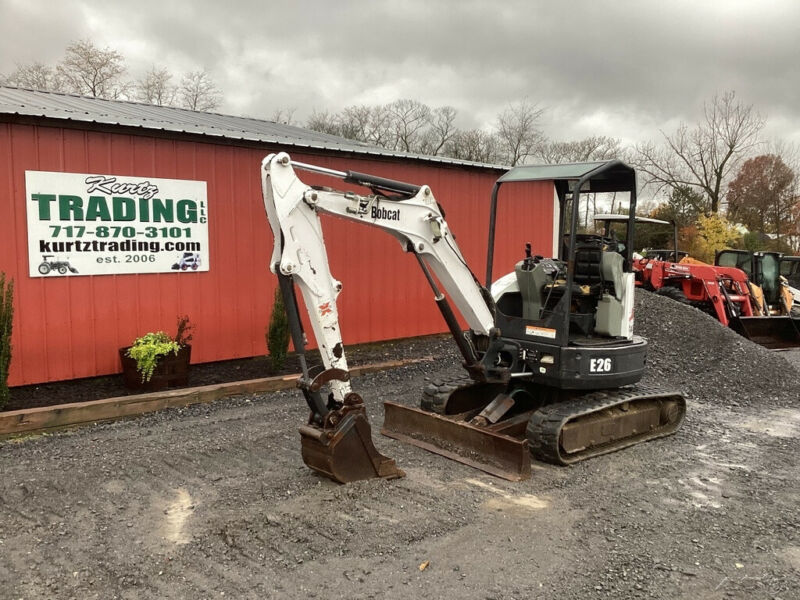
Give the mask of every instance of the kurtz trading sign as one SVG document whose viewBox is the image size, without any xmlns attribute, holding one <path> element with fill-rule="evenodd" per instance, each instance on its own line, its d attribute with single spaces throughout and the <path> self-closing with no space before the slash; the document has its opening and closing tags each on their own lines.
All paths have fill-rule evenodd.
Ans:
<svg viewBox="0 0 800 600">
<path fill-rule="evenodd" d="M 208 271 L 209 267 L 206 181 L 197 181 L 35 171 L 26 171 L 29 273 L 31 277 Z"/>
</svg>

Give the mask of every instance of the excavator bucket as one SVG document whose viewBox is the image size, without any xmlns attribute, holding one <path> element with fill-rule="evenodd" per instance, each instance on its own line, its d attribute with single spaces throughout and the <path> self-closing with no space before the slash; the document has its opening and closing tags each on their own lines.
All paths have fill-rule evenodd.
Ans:
<svg viewBox="0 0 800 600">
<path fill-rule="evenodd" d="M 385 419 L 381 434 L 421 448 L 502 478 L 512 481 L 529 480 L 531 473 L 531 459 L 527 441 L 523 435 L 530 415 L 526 414 L 486 427 L 473 426 L 467 420 L 475 411 L 444 417 L 437 414 L 390 402 L 384 402 Z"/>
<path fill-rule="evenodd" d="M 302 457 L 306 465 L 313 470 L 339 483 L 344 483 L 373 478 L 401 478 L 406 474 L 396 466 L 395 461 L 379 453 L 373 444 L 370 426 L 363 408 L 345 413 L 333 428 L 307 425 L 300 428 Z"/>
<path fill-rule="evenodd" d="M 800 318 L 795 318 L 787 315 L 775 316 L 741 317 L 730 320 L 730 327 L 746 338 L 769 349 L 782 349 L 800 347 Z"/>
</svg>

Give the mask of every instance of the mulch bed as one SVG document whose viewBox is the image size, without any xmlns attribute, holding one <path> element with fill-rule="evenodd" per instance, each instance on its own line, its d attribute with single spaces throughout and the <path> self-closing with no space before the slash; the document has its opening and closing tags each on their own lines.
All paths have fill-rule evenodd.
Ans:
<svg viewBox="0 0 800 600">
<path fill-rule="evenodd" d="M 4 410 L 13 410 L 103 399 L 141 393 L 141 390 L 127 390 L 121 374 L 25 386 L 11 387 L 11 399 Z M 268 359 L 264 356 L 190 365 L 189 384 L 182 387 L 193 387 L 300 373 L 298 356 L 290 355 L 281 371 L 272 370 Z M 416 356 L 422 341 L 439 338 L 445 343 L 449 336 L 424 336 L 426 337 L 350 346 L 346 350 L 349 366 L 355 366 Z M 322 364 L 318 351 L 312 351 L 307 354 L 309 365 Z"/>
</svg>

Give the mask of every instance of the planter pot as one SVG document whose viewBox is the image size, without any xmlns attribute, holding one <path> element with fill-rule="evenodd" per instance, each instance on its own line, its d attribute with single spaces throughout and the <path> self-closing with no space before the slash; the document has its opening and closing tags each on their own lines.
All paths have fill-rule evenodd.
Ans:
<svg viewBox="0 0 800 600">
<path fill-rule="evenodd" d="M 142 382 L 142 378 L 137 368 L 135 360 L 127 356 L 128 347 L 118 349 L 122 366 L 122 371 L 125 387 L 129 389 L 146 392 L 163 390 L 172 387 L 184 386 L 188 384 L 188 374 L 191 355 L 191 345 L 186 345 L 179 350 L 177 354 L 170 353 L 160 358 L 153 372 L 151 379 L 147 382 Z"/>
</svg>

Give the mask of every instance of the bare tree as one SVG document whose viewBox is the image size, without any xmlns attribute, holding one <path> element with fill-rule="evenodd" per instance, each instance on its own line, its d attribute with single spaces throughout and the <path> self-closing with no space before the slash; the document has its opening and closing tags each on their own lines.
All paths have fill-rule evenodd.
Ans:
<svg viewBox="0 0 800 600">
<path fill-rule="evenodd" d="M 512 166 L 522 163 L 532 153 L 542 140 L 542 134 L 537 123 L 545 110 L 525 99 L 517 103 L 512 104 L 497 117 L 497 133 L 503 160 Z"/>
<path fill-rule="evenodd" d="M 446 147 L 457 131 L 454 123 L 457 113 L 456 109 L 450 106 L 445 106 L 434 109 L 430 112 L 427 129 L 424 133 L 418 150 L 423 154 L 435 156 L 444 151 Z"/>
<path fill-rule="evenodd" d="M 6 77 L 1 79 L 3 84 L 19 87 L 47 91 L 60 91 L 62 88 L 62 82 L 55 69 L 40 62 L 34 62 L 26 65 L 17 65 L 16 70 Z"/>
<path fill-rule="evenodd" d="M 673 135 L 662 133 L 665 145 L 659 146 L 649 142 L 636 147 L 638 167 L 649 177 L 649 183 L 655 184 L 657 193 L 665 188 L 678 189 L 681 185 L 700 189 L 708 197 L 711 211 L 717 214 L 724 199 L 725 184 L 741 163 L 760 142 L 759 135 L 765 124 L 764 119 L 754 110 L 753 106 L 740 103 L 736 98 L 735 92 L 728 92 L 704 104 L 704 118 L 694 129 L 682 123 Z"/>
<path fill-rule="evenodd" d="M 315 131 L 332 135 L 341 136 L 342 134 L 337 115 L 326 111 L 318 111 L 314 109 L 304 126 L 308 129 Z"/>
<path fill-rule="evenodd" d="M 420 139 L 424 130 L 428 125 L 431 112 L 430 107 L 416 100 L 406 99 L 399 99 L 386 106 L 394 135 L 394 149 L 408 152 L 418 150 L 420 146 Z"/>
<path fill-rule="evenodd" d="M 178 92 L 181 106 L 190 110 L 205 111 L 215 110 L 220 104 L 222 99 L 221 92 L 214 83 L 209 74 L 204 70 L 199 70 L 190 72 L 183 76 Z"/>
<path fill-rule="evenodd" d="M 451 139 L 456 130 L 454 123 L 456 112 L 454 108 L 448 106 L 431 110 L 427 105 L 415 100 L 402 99 L 386 105 L 355 105 L 347 107 L 338 113 L 314 111 L 304 126 L 309 129 L 356 140 L 394 150 L 399 150 L 433 155 L 440 154 Z"/>
<path fill-rule="evenodd" d="M 565 142 L 560 142 L 549 140 L 543 141 L 536 149 L 534 156 L 543 163 L 550 164 L 604 160 L 616 158 L 622 159 L 626 153 L 621 140 L 604 136 L 592 136 L 581 140 Z"/>
<path fill-rule="evenodd" d="M 137 83 L 137 96 L 140 101 L 159 106 L 171 106 L 175 103 L 177 92 L 177 88 L 170 83 L 172 76 L 165 67 L 157 68 L 154 64 L 148 73 L 141 79 Z"/>
<path fill-rule="evenodd" d="M 394 136 L 387 108 L 383 106 L 354 105 L 346 108 L 338 115 L 340 134 L 344 137 L 368 143 L 387 148 L 393 148 L 393 142 Z"/>
<path fill-rule="evenodd" d="M 63 81 L 64 89 L 77 94 L 109 99 L 118 99 L 127 97 L 131 90 L 131 83 L 125 82 L 122 78 L 126 70 L 123 57 L 120 53 L 110 48 L 99 48 L 91 41 L 87 39 L 73 42 L 66 49 L 64 58 L 56 68 L 57 76 Z"/>
<path fill-rule="evenodd" d="M 444 154 L 445 155 L 456 159 L 487 163 L 497 163 L 499 160 L 498 150 L 499 142 L 497 136 L 492 133 L 477 129 L 463 131 L 457 131 L 451 138 L 446 147 Z"/>
<path fill-rule="evenodd" d="M 294 115 L 296 111 L 296 107 L 290 107 L 286 108 L 279 108 L 273 111 L 270 120 L 276 123 L 287 125 L 296 125 L 296 121 L 294 119 Z"/>
</svg>

